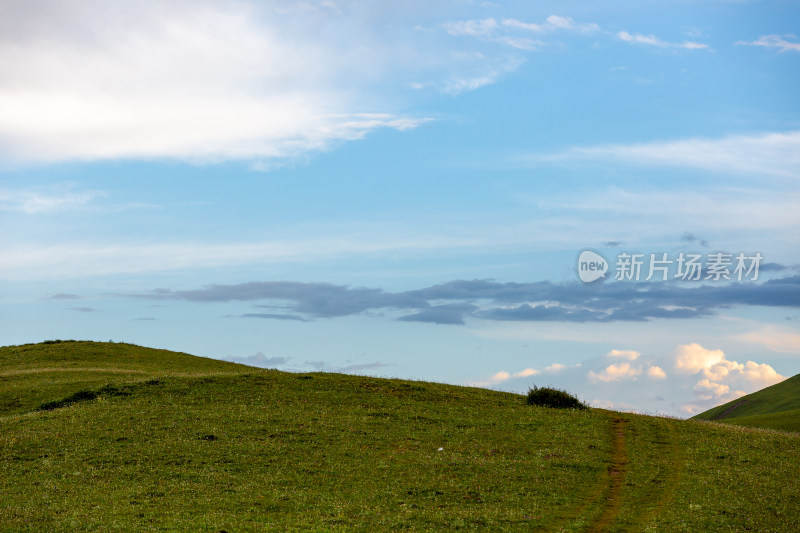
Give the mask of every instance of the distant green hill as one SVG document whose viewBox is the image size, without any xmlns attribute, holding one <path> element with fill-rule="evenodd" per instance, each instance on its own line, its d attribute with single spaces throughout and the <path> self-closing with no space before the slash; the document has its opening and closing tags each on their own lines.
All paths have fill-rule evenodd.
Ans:
<svg viewBox="0 0 800 533">
<path fill-rule="evenodd" d="M 800 531 L 800 477 L 785 475 L 787 466 L 800 464 L 800 435 L 593 409 L 554 409 L 526 405 L 525 396 L 488 390 L 424 382 L 322 373 L 286 373 L 124 344 L 79 342 L 0 347 L 0 531 L 350 531 L 428 530 L 549 531 Z"/>
<path fill-rule="evenodd" d="M 693 417 L 695 419 L 716 421 L 745 426 L 761 427 L 791 431 L 800 431 L 800 374 L 779 383 L 706 411 Z"/>
</svg>

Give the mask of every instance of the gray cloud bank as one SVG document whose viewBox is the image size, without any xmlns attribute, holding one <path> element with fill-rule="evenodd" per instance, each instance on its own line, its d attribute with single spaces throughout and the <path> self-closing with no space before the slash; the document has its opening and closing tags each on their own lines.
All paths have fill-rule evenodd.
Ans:
<svg viewBox="0 0 800 533">
<path fill-rule="evenodd" d="M 520 283 L 489 280 L 456 280 L 416 290 L 400 292 L 387 292 L 381 289 L 329 284 L 276 281 L 207 286 L 201 289 L 187 290 L 157 289 L 150 293 L 126 296 L 160 300 L 180 300 L 198 302 L 258 302 L 257 307 L 266 308 L 265 312 L 239 315 L 244 318 L 303 320 L 349 316 L 382 310 L 408 312 L 398 320 L 463 326 L 468 318 L 507 321 L 609 322 L 618 321 L 643 321 L 665 318 L 691 318 L 712 316 L 722 309 L 743 305 L 788 308 L 800 308 L 800 275 L 760 282 L 688 284 L 675 282 L 645 283 L 608 282 L 597 284 L 538 282 Z"/>
</svg>

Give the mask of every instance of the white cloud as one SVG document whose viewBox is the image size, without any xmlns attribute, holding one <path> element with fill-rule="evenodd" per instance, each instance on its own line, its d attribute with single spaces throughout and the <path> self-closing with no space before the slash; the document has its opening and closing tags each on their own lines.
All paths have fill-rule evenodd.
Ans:
<svg viewBox="0 0 800 533">
<path fill-rule="evenodd" d="M 661 367 L 657 366 L 650 366 L 647 371 L 647 376 L 656 379 L 666 379 L 667 376 L 665 372 Z"/>
<path fill-rule="evenodd" d="M 607 366 L 605 369 L 598 373 L 591 371 L 588 372 L 588 377 L 590 381 L 595 382 L 600 381 L 607 382 L 616 381 L 624 379 L 634 378 L 641 374 L 641 367 L 634 367 L 629 363 L 618 363 Z"/>
<path fill-rule="evenodd" d="M 641 355 L 639 352 L 632 350 L 619 350 L 613 349 L 605 355 L 609 357 L 624 358 L 632 361 L 637 359 Z"/>
<path fill-rule="evenodd" d="M 775 34 L 760 36 L 756 41 L 739 41 L 734 44 L 738 45 L 759 46 L 769 48 L 778 48 L 779 53 L 790 51 L 800 52 L 800 43 L 795 35 L 788 34 L 783 36 Z M 794 41 L 789 41 L 784 38 L 794 39 Z"/>
<path fill-rule="evenodd" d="M 685 41 L 681 43 L 668 42 L 664 41 L 653 35 L 645 35 L 638 33 L 632 34 L 626 31 L 621 31 L 616 34 L 618 38 L 626 42 L 654 46 L 662 48 L 682 48 L 691 50 L 708 48 L 708 45 L 701 43 L 690 41 Z"/>
<path fill-rule="evenodd" d="M 544 371 L 554 373 L 559 372 L 565 369 L 566 367 L 565 365 L 558 363 L 553 363 L 545 368 Z"/>
<path fill-rule="evenodd" d="M 700 392 L 702 400 L 710 400 L 715 396 L 719 397 L 725 395 L 730 390 L 729 386 L 710 381 L 709 379 L 702 379 L 695 385 L 694 390 Z"/>
<path fill-rule="evenodd" d="M 759 364 L 748 360 L 741 372 L 750 382 L 765 386 L 771 385 L 781 381 L 786 378 L 778 374 L 769 364 Z"/>
<path fill-rule="evenodd" d="M 509 372 L 504 371 L 500 371 L 488 379 L 492 382 L 499 382 L 504 381 L 510 379 L 511 376 Z"/>
<path fill-rule="evenodd" d="M 702 401 L 706 409 L 718 404 L 726 402 L 743 395 L 777 383 L 785 379 L 768 364 L 749 361 L 743 364 L 726 359 L 725 354 L 720 350 L 708 350 L 696 343 L 679 346 L 674 355 L 675 367 L 685 373 L 704 376 L 692 387 L 698 399 Z M 691 403 L 693 409 L 699 405 Z"/>
<path fill-rule="evenodd" d="M 481 387 L 486 387 L 494 385 L 513 379 L 524 378 L 540 374 L 540 371 L 532 368 L 527 368 L 513 374 L 506 371 L 500 371 L 491 376 L 487 379 L 473 382 L 468 382 L 467 385 Z"/>
<path fill-rule="evenodd" d="M 614 144 L 586 147 L 575 147 L 560 153 L 545 155 L 531 155 L 523 158 L 529 162 L 597 161 L 621 164 L 694 168 L 716 172 L 765 174 L 784 177 L 797 177 L 800 173 L 800 131 L 766 133 L 757 135 L 737 135 L 714 139 L 691 139 L 633 144 Z"/>
<path fill-rule="evenodd" d="M 696 343 L 678 346 L 675 356 L 675 364 L 677 369 L 691 373 L 696 373 L 706 369 L 710 368 L 724 360 L 724 353 L 720 350 L 708 350 Z"/>
<path fill-rule="evenodd" d="M 514 374 L 514 377 L 518 377 L 521 378 L 539 374 L 540 373 L 538 370 L 531 368 L 527 368 L 523 370 Z"/>
<path fill-rule="evenodd" d="M 728 376 L 733 372 L 740 372 L 744 369 L 744 365 L 741 364 L 734 361 L 729 361 L 724 359 L 713 365 L 702 369 L 703 375 L 710 379 L 717 381 L 725 379 Z"/>
<path fill-rule="evenodd" d="M 117 158 L 175 158 L 194 161 L 291 157 L 310 151 L 325 150 L 340 142 L 358 139 L 378 128 L 407 129 L 420 125 L 426 119 L 388 112 L 391 103 L 367 97 L 367 87 L 405 64 L 399 53 L 379 44 L 365 21 L 341 16 L 323 6 L 303 10 L 291 3 L 220 3 L 208 1 L 144 2 L 118 2 L 93 0 L 68 7 L 57 2 L 3 2 L 0 11 L 0 117 L 0 157 L 15 161 L 87 160 Z"/>
</svg>

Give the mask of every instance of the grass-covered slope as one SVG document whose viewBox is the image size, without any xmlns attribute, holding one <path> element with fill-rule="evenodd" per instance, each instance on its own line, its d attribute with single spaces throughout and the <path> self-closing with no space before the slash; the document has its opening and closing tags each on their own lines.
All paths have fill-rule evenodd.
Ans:
<svg viewBox="0 0 800 533">
<path fill-rule="evenodd" d="M 7 405 L 0 418 L 0 530 L 41 531 L 175 530 L 182 531 L 468 529 L 493 530 L 727 531 L 732 530 L 790 531 L 800 528 L 800 477 L 785 472 L 800 463 L 800 437 L 791 434 L 586 409 L 554 409 L 526 405 L 524 396 L 440 384 L 328 374 L 295 374 L 249 368 L 190 356 L 129 346 L 94 343 L 64 343 L 0 348 L 0 394 L 12 401 L 20 390 L 22 399 Z M 78 398 L 60 407 L 41 410 L 42 404 Z"/>
<path fill-rule="evenodd" d="M 788 431 L 800 432 L 800 409 L 784 411 L 773 413 L 738 417 L 719 420 L 722 422 L 736 425 L 754 427 L 767 428 Z"/>
<path fill-rule="evenodd" d="M 144 379 L 150 376 L 169 374 L 190 374 L 216 372 L 237 372 L 248 367 L 227 362 L 168 351 L 148 348 L 122 343 L 100 343 L 84 341 L 48 341 L 44 343 L 0 348 L 0 415 L 27 412 L 45 402 L 63 398 L 80 390 L 109 383 Z"/>
<path fill-rule="evenodd" d="M 709 420 L 747 426 L 762 427 L 794 431 L 800 431 L 800 373 L 779 383 L 716 407 L 695 416 L 699 420 Z"/>
</svg>

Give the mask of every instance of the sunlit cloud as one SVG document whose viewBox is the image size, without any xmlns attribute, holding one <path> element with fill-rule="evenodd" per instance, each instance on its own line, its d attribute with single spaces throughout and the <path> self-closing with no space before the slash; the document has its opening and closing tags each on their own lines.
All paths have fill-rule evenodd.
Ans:
<svg viewBox="0 0 800 533">
<path fill-rule="evenodd" d="M 692 373 L 696 373 L 710 368 L 724 360 L 724 353 L 720 350 L 708 350 L 696 343 L 680 346 L 676 352 L 675 361 L 676 368 L 682 371 Z"/>
<path fill-rule="evenodd" d="M 620 350 L 614 349 L 607 353 L 606 356 L 614 358 L 622 358 L 627 359 L 632 361 L 636 359 L 642 354 L 638 352 L 633 350 Z"/>
<path fill-rule="evenodd" d="M 635 367 L 628 363 L 616 363 L 608 366 L 600 372 L 589 371 L 587 376 L 589 380 L 594 382 L 601 381 L 607 382 L 625 379 L 634 378 L 640 375 L 642 371 L 640 367 Z"/>
</svg>

